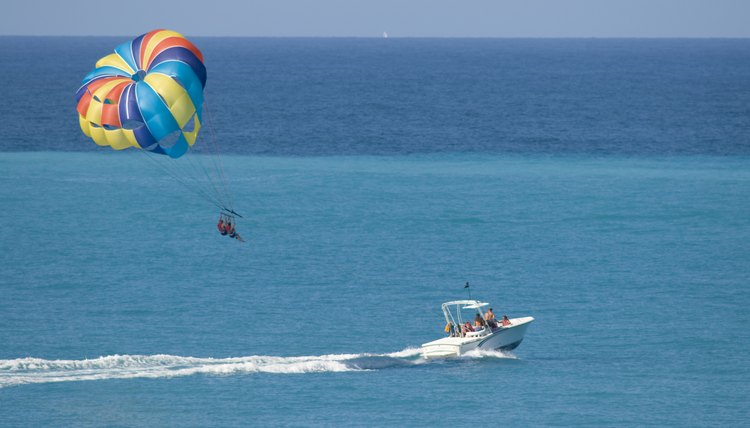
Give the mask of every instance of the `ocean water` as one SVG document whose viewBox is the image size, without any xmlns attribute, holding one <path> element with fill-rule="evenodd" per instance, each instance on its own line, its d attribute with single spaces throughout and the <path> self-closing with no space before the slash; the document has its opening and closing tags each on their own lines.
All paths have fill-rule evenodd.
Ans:
<svg viewBox="0 0 750 428">
<path fill-rule="evenodd" d="M 72 96 L 82 75 L 120 39 L 66 38 L 0 38 L 1 83 L 7 102 L 0 104 L 0 426 L 461 426 L 471 423 L 519 426 L 740 426 L 749 418 L 750 320 L 750 42 L 743 40 L 513 40 L 197 39 L 210 67 L 207 97 L 223 153 L 218 157 L 229 180 L 245 245 L 221 237 L 215 232 L 216 210 L 140 153 L 97 148 L 79 133 Z M 443 335 L 440 302 L 466 297 L 465 281 L 472 283 L 472 296 L 490 301 L 498 314 L 536 317 L 520 347 L 510 353 L 488 352 L 440 362 L 420 359 L 418 346 Z M 196 189 L 211 185 L 184 162 L 171 170 Z M 192 161 L 210 170 L 216 157 L 195 153 Z"/>
</svg>

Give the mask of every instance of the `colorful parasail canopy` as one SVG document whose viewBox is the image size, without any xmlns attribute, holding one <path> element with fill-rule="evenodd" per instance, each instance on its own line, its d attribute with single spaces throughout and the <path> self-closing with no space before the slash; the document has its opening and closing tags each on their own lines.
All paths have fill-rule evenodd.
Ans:
<svg viewBox="0 0 750 428">
<path fill-rule="evenodd" d="M 203 91 L 207 77 L 202 54 L 196 47 L 179 33 L 167 30 L 154 30 L 116 47 L 113 53 L 102 58 L 96 64 L 96 68 L 85 77 L 76 95 L 80 126 L 84 134 L 101 146 L 109 146 L 116 150 L 133 147 L 176 158 L 182 156 L 194 144 L 202 122 Z"/>
</svg>

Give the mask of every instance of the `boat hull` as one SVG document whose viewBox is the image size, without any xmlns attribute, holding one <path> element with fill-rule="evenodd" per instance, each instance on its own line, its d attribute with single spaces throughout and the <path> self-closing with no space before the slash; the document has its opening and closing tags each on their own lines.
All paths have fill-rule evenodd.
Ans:
<svg viewBox="0 0 750 428">
<path fill-rule="evenodd" d="M 422 345 L 421 352 L 422 356 L 427 359 L 436 358 L 445 358 L 458 357 L 472 350 L 512 350 L 519 346 L 523 339 L 528 326 L 535 319 L 532 317 L 511 319 L 512 325 L 507 327 L 500 327 L 489 334 L 471 337 L 448 337 L 436 340 Z"/>
</svg>

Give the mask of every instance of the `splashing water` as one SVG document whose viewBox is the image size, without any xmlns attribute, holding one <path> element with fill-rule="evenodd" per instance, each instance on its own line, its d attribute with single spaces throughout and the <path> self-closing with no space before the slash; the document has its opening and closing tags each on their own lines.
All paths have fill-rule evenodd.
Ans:
<svg viewBox="0 0 750 428">
<path fill-rule="evenodd" d="M 505 352 L 498 350 L 492 350 L 480 349 L 476 348 L 463 354 L 460 358 L 465 359 L 480 359 L 484 358 L 489 359 L 495 358 L 496 359 L 517 359 L 517 357 L 509 352 Z"/>
<path fill-rule="evenodd" d="M 166 378 L 199 374 L 214 375 L 224 375 L 262 373 L 291 374 L 330 372 L 348 372 L 378 370 L 387 368 L 404 367 L 420 365 L 429 362 L 420 357 L 420 350 L 416 348 L 407 348 L 397 352 L 382 354 L 335 354 L 315 356 L 282 357 L 274 356 L 252 356 L 228 358 L 201 358 L 166 355 L 115 355 L 83 360 L 50 360 L 35 358 L 24 358 L 9 360 L 0 360 L 0 388 L 28 384 L 73 381 L 139 378 Z M 516 358 L 511 355 L 493 351 L 479 351 L 467 354 L 461 358 Z"/>
</svg>

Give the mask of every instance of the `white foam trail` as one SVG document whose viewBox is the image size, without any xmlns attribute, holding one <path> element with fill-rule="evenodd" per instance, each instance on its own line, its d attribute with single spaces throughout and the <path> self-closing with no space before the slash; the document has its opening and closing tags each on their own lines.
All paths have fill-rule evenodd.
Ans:
<svg viewBox="0 0 750 428">
<path fill-rule="evenodd" d="M 419 365 L 429 362 L 420 357 L 420 348 L 407 348 L 397 352 L 382 354 L 335 354 L 315 356 L 282 357 L 274 356 L 252 356 L 229 358 L 202 358 L 167 355 L 115 355 L 83 360 L 49 360 L 30 357 L 10 360 L 0 360 L 0 388 L 26 384 L 113 379 L 146 378 L 166 378 L 199 374 L 222 375 L 261 373 L 290 374 L 332 372 L 346 372 L 376 370 L 387 368 Z M 470 359 L 493 358 L 516 358 L 515 356 L 497 351 L 474 350 L 461 357 Z"/>
<path fill-rule="evenodd" d="M 407 358 L 416 357 L 421 355 L 421 349 L 419 348 L 410 347 L 403 350 L 391 353 L 385 354 L 384 355 L 389 357 L 396 358 Z"/>
<path fill-rule="evenodd" d="M 253 356 L 230 358 L 201 358 L 166 355 L 117 355 L 81 360 L 48 360 L 36 358 L 25 358 L 10 360 L 0 360 L 0 388 L 17 385 L 39 383 L 111 379 L 142 378 L 161 378 L 202 374 L 224 375 L 248 373 L 269 373 L 288 374 L 326 372 L 362 371 L 400 365 L 416 364 L 420 361 L 408 359 L 419 354 L 419 349 L 409 348 L 389 354 L 336 354 L 316 356 L 285 357 L 267 356 Z"/>
<path fill-rule="evenodd" d="M 493 350 L 475 349 L 470 351 L 469 351 L 462 355 L 461 358 L 466 358 L 475 359 L 486 358 L 509 359 L 517 359 L 516 355 L 498 350 Z"/>
</svg>

